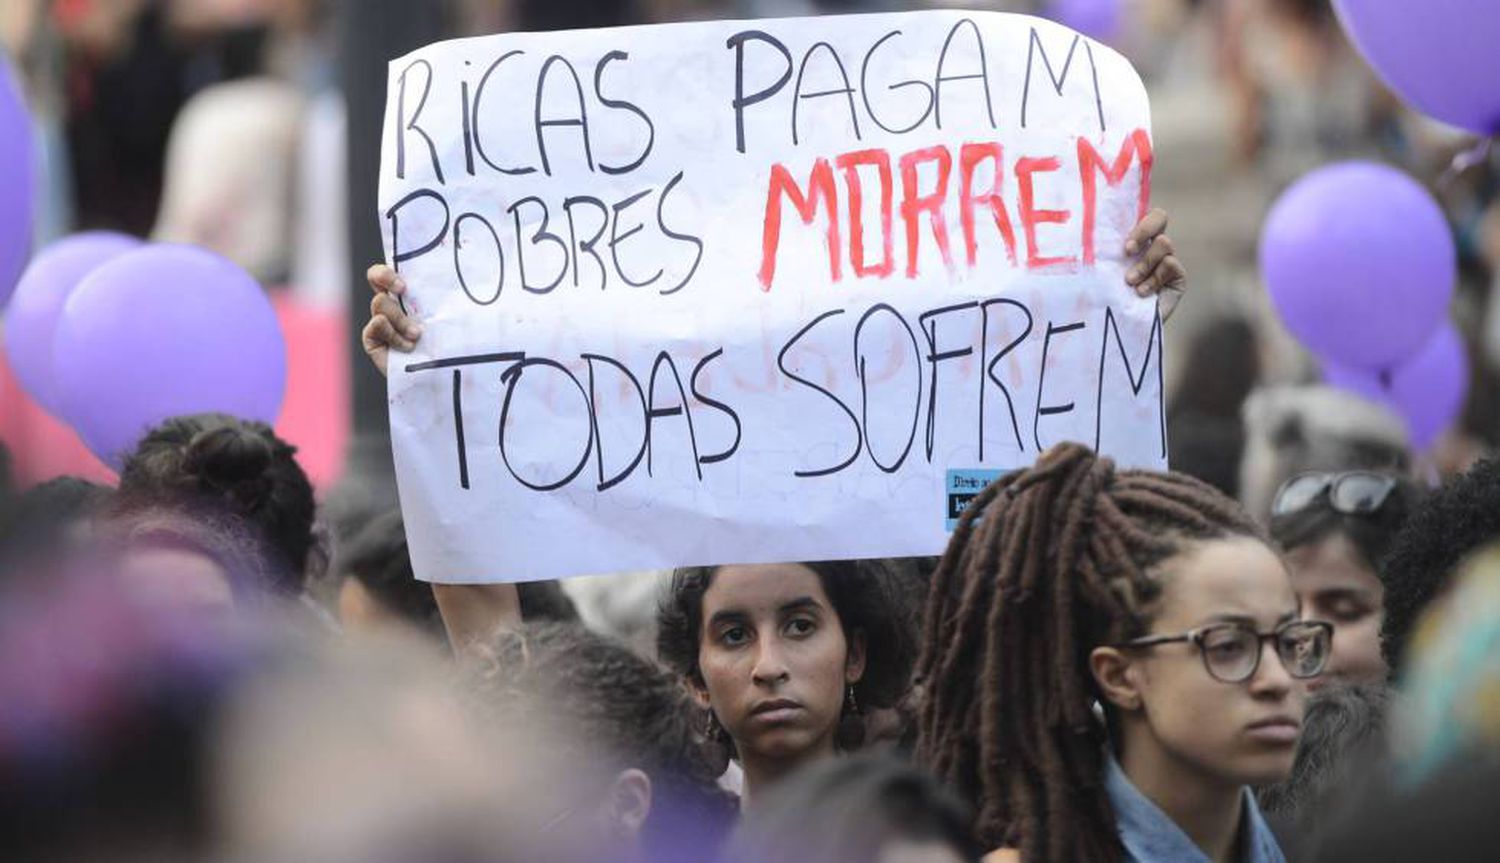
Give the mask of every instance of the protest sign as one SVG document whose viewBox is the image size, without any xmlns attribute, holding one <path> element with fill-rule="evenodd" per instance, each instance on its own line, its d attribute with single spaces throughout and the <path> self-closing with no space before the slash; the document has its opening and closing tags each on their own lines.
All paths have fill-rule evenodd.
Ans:
<svg viewBox="0 0 1500 863">
<path fill-rule="evenodd" d="M 934 12 L 667 25 L 461 39 L 425 47 L 391 63 L 379 198 L 386 257 L 409 284 L 406 306 L 426 327 L 415 353 L 391 355 L 389 390 L 394 457 L 417 576 L 445 582 L 508 581 L 677 565 L 937 554 L 972 488 L 1063 440 L 1083 441 L 1129 466 L 1165 466 L 1160 324 L 1154 300 L 1138 299 L 1124 283 L 1124 237 L 1147 208 L 1152 148 L 1147 95 L 1130 63 L 1106 47 L 1043 19 L 994 13 Z"/>
</svg>

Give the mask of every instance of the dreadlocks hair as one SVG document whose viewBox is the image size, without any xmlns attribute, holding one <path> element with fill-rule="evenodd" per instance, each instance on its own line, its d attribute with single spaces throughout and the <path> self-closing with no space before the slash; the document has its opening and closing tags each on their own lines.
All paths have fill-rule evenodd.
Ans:
<svg viewBox="0 0 1500 863">
<path fill-rule="evenodd" d="M 1113 812 L 1103 785 L 1107 729 L 1093 711 L 1098 695 L 1087 661 L 1092 649 L 1143 635 L 1162 589 L 1152 570 L 1194 541 L 1245 536 L 1267 541 L 1262 531 L 1237 503 L 1207 484 L 1182 474 L 1116 469 L 1114 463 L 1075 443 L 1048 449 L 1031 468 L 1003 476 L 978 495 L 964 513 L 934 576 L 928 599 L 918 679 L 926 691 L 918 718 L 917 758 L 976 805 L 976 836 L 987 848 L 1016 847 L 1025 861 L 1117 861 L 1122 855 Z"/>
</svg>

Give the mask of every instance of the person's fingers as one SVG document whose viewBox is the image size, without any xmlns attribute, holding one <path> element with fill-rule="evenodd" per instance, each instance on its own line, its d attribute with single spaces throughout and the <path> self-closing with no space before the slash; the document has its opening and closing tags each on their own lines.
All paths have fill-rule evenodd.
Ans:
<svg viewBox="0 0 1500 863">
<path fill-rule="evenodd" d="M 1140 288 L 1142 297 L 1154 295 L 1158 297 L 1160 314 L 1163 321 L 1168 320 L 1185 294 L 1187 285 L 1187 276 L 1184 268 L 1175 256 L 1170 256 L 1164 260 L 1145 285 Z"/>
<path fill-rule="evenodd" d="M 387 374 L 388 346 L 394 332 L 389 321 L 383 317 L 372 318 L 366 325 L 361 332 L 362 346 L 371 361 L 382 375 Z"/>
<path fill-rule="evenodd" d="M 371 319 L 380 316 L 384 316 L 390 319 L 392 324 L 402 328 L 406 322 L 404 313 L 401 309 L 399 302 L 395 302 L 390 294 L 384 292 L 380 292 L 373 295 L 369 305 Z"/>
<path fill-rule="evenodd" d="M 1181 287 L 1175 288 L 1170 287 L 1158 293 L 1158 311 L 1162 321 L 1165 322 L 1169 320 L 1182 299 L 1185 295 L 1185 291 Z"/>
<path fill-rule="evenodd" d="M 1166 230 L 1168 223 L 1168 217 L 1166 212 L 1160 208 L 1153 208 L 1134 227 L 1127 238 L 1125 251 L 1127 255 L 1133 256 L 1138 254 L 1151 244 L 1153 239 L 1161 234 Z"/>
<path fill-rule="evenodd" d="M 404 351 L 409 351 L 415 346 L 412 342 L 403 336 L 399 332 L 388 318 L 383 315 L 372 317 L 362 332 L 363 345 L 368 353 L 391 347 Z"/>
<path fill-rule="evenodd" d="M 395 329 L 408 339 L 414 341 L 421 336 L 423 329 L 420 323 L 406 314 L 397 299 L 388 293 L 377 293 L 372 297 L 370 308 L 371 318 L 382 316 L 388 319 Z"/>
<path fill-rule="evenodd" d="M 1156 272 L 1160 286 L 1158 291 L 1173 290 L 1181 292 L 1185 290 L 1187 282 L 1187 275 L 1184 267 L 1175 255 L 1163 260 Z"/>
<path fill-rule="evenodd" d="M 415 342 L 402 335 L 385 315 L 379 315 L 372 318 L 366 325 L 362 332 L 362 341 L 365 352 L 375 358 L 377 354 L 382 354 L 376 365 L 383 365 L 383 352 L 388 348 L 393 348 L 401 352 L 411 352 L 415 347 Z"/>
<path fill-rule="evenodd" d="M 361 332 L 362 343 L 367 353 L 388 346 L 390 334 L 394 333 L 389 320 L 383 316 L 372 316 Z"/>
<path fill-rule="evenodd" d="M 1151 243 L 1142 259 L 1129 269 L 1126 276 L 1127 283 L 1137 287 L 1138 292 L 1142 292 L 1148 279 L 1160 269 L 1164 261 L 1174 257 L 1175 250 L 1169 237 L 1161 234 Z"/>
<path fill-rule="evenodd" d="M 1175 255 L 1175 248 L 1170 238 L 1164 234 L 1156 237 L 1153 241 L 1143 257 L 1143 261 L 1148 271 L 1156 271 L 1167 258 Z"/>
<path fill-rule="evenodd" d="M 373 265 L 367 269 L 367 281 L 373 291 L 377 293 L 384 292 L 399 295 L 405 293 L 406 285 L 403 278 L 391 267 L 382 263 Z"/>
<path fill-rule="evenodd" d="M 1157 294 L 1169 288 L 1171 284 L 1168 280 L 1170 273 L 1163 267 L 1159 267 L 1148 274 L 1135 288 L 1138 295 L 1142 297 L 1149 297 Z M 1175 261 L 1175 257 L 1167 260 Z"/>
</svg>

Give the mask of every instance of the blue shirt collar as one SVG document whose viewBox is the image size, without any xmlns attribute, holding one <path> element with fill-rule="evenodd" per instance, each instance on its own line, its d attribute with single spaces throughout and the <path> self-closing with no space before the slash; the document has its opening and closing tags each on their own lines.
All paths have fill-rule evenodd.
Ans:
<svg viewBox="0 0 1500 863">
<path fill-rule="evenodd" d="M 1125 850 L 1127 863 L 1212 863 L 1208 857 L 1171 818 L 1135 787 L 1112 755 L 1107 757 L 1105 784 L 1116 817 L 1118 830 Z M 1253 794 L 1247 788 L 1243 793 L 1243 809 L 1238 860 L 1242 863 L 1285 863 L 1282 852 L 1259 810 Z"/>
</svg>

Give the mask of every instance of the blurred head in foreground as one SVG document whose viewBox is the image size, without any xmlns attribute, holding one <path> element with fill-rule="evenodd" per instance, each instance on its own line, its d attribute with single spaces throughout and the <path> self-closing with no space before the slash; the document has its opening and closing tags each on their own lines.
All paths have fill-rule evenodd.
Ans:
<svg viewBox="0 0 1500 863">
<path fill-rule="evenodd" d="M 314 640 L 273 620 L 205 615 L 181 605 L 146 603 L 109 574 L 90 570 L 0 596 L 0 858 L 17 863 L 116 861 L 291 860 L 357 861 L 388 859 L 501 860 L 509 810 L 496 800 L 496 766 L 443 669 L 419 643 Z"/>
<path fill-rule="evenodd" d="M 124 464 L 114 510 L 124 516 L 144 511 L 170 510 L 200 517 L 234 521 L 255 544 L 268 569 L 266 585 L 273 594 L 299 596 L 308 578 L 318 576 L 327 564 L 327 549 L 315 524 L 316 508 L 312 486 L 295 459 L 295 449 L 275 435 L 267 424 L 216 414 L 202 414 L 171 419 L 150 430 Z"/>
<path fill-rule="evenodd" d="M 725 863 L 976 863 L 980 853 L 969 834 L 969 813 L 952 794 L 920 770 L 886 755 L 860 755 L 823 761 L 797 773 L 771 791 L 765 803 L 750 814 L 734 834 L 724 858 Z"/>
<path fill-rule="evenodd" d="M 715 784 L 724 765 L 693 725 L 694 714 L 685 691 L 674 675 L 615 642 L 572 623 L 542 623 L 496 634 L 471 672 L 483 709 L 495 720 L 486 725 L 536 742 L 530 766 L 548 780 L 524 785 L 526 797 L 543 809 L 532 834 L 556 860 L 674 863 L 711 859 L 735 816 L 734 800 Z"/>
</svg>

